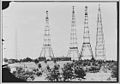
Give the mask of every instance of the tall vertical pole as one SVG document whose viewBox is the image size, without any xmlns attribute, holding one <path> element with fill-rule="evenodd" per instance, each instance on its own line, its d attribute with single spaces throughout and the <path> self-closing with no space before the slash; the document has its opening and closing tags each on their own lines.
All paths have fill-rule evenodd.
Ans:
<svg viewBox="0 0 120 84">
<path fill-rule="evenodd" d="M 17 30 L 18 31 L 16 27 L 15 29 L 15 59 L 19 58 L 18 57 L 18 40 L 17 42 L 18 38 L 17 40 L 18 35 L 17 32 L 18 34 Z"/>
</svg>

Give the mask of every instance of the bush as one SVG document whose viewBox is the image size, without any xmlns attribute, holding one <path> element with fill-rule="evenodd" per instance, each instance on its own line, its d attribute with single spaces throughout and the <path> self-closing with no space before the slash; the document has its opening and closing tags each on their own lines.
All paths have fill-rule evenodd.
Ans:
<svg viewBox="0 0 120 84">
<path fill-rule="evenodd" d="M 42 72 L 37 72 L 36 74 L 37 76 L 41 76 L 42 74 Z"/>
<path fill-rule="evenodd" d="M 4 62 L 8 62 L 8 59 L 6 58 L 4 58 Z"/>
<path fill-rule="evenodd" d="M 42 67 L 41 64 L 38 64 L 38 68 L 41 68 Z"/>
<path fill-rule="evenodd" d="M 38 64 L 40 62 L 38 61 L 40 60 L 36 59 L 34 60 L 35 64 Z"/>
<path fill-rule="evenodd" d="M 112 69 L 112 76 L 113 78 L 117 78 L 118 75 L 117 70 L 117 66 L 114 66 Z"/>
<path fill-rule="evenodd" d="M 73 72 L 72 65 L 68 63 L 66 65 L 65 63 L 63 70 L 62 68 L 63 72 L 63 77 L 64 81 L 69 80 L 73 78 Z"/>
<path fill-rule="evenodd" d="M 81 79 L 79 78 L 86 79 L 83 77 L 87 75 L 86 74 L 84 70 L 78 66 L 76 67 L 75 68 L 75 74 L 76 78 L 78 78 Z"/>
<path fill-rule="evenodd" d="M 26 80 L 26 82 L 28 78 L 34 75 L 34 72 L 32 71 L 27 71 L 29 70 L 25 71 L 22 67 L 16 67 L 16 71 L 15 75 L 18 79 L 19 78 L 23 80 Z"/>
<path fill-rule="evenodd" d="M 60 77 L 59 66 L 56 66 L 56 64 L 52 70 L 48 70 L 50 71 L 46 78 L 47 79 L 50 81 L 59 81 L 60 79 Z"/>
</svg>

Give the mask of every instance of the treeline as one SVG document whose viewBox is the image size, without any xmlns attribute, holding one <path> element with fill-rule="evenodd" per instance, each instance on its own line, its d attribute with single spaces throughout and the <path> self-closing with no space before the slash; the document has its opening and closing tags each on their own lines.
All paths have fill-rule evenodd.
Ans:
<svg viewBox="0 0 120 84">
<path fill-rule="evenodd" d="M 46 58 L 44 57 L 40 57 L 35 59 L 29 58 L 31 57 L 25 57 L 27 58 L 19 59 L 10 59 L 4 58 L 4 60 L 2 61 L 9 63 L 9 64 L 21 62 L 37 62 L 46 60 Z"/>
<path fill-rule="evenodd" d="M 10 59 L 4 58 L 4 62 L 8 62 L 9 64 L 13 63 L 22 62 L 35 62 L 36 63 L 40 61 L 52 61 L 50 60 L 55 61 L 70 61 L 72 59 L 69 57 L 59 57 L 51 58 L 51 60 L 44 58 L 46 57 L 41 57 L 34 59 L 33 59 L 29 57 L 25 57 L 27 58 L 19 59 Z"/>
</svg>

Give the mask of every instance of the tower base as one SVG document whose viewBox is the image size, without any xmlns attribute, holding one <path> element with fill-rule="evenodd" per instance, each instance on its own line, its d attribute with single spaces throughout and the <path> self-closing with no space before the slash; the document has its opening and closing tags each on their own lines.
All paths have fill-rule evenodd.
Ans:
<svg viewBox="0 0 120 84">
<path fill-rule="evenodd" d="M 82 60 L 87 59 L 91 60 L 93 58 L 93 54 L 92 50 L 91 45 L 90 43 L 83 43 L 81 52 L 80 56 L 80 60 L 81 58 Z"/>
<path fill-rule="evenodd" d="M 105 60 L 107 59 L 103 56 L 98 56 L 94 59 L 99 60 Z"/>
<path fill-rule="evenodd" d="M 54 57 L 54 55 L 51 47 L 45 46 L 44 45 L 44 49 L 43 47 L 40 55 L 40 57 L 45 57 L 47 61 L 48 60 L 52 60 L 50 59 Z"/>
<path fill-rule="evenodd" d="M 83 60 L 91 60 L 92 58 L 92 56 L 84 56 L 80 58 Z"/>
<path fill-rule="evenodd" d="M 79 60 L 79 54 L 78 47 L 70 47 L 70 49 L 69 49 L 67 57 L 71 57 L 71 60 Z"/>
</svg>

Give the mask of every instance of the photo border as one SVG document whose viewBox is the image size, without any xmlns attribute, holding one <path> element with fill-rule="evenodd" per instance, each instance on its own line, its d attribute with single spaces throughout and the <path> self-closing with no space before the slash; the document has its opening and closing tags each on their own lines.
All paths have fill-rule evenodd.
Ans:
<svg viewBox="0 0 120 84">
<path fill-rule="evenodd" d="M 73 2 L 77 2 L 77 3 L 81 2 L 79 3 L 84 2 L 88 2 L 92 3 L 90 2 L 95 3 L 93 2 L 97 3 L 95 2 L 102 3 L 100 2 L 105 3 L 110 3 L 108 2 L 112 3 L 116 3 L 117 7 L 116 5 L 117 9 L 116 7 L 117 11 L 117 75 L 118 73 L 117 77 L 117 81 L 69 81 L 65 82 L 61 81 L 57 82 L 45 81 L 34 81 L 20 82 L 1 82 L 4 83 L 119 83 L 119 1 L 85 1 L 87 0 L 83 1 L 78 1 L 80 0 L 76 1 L 72 0 L 73 1 L 58 1 L 54 0 L 56 1 L 11 1 L 9 2 L 8 0 L 9 4 L 10 7 L 10 2 L 23 2 L 25 3 L 26 2 L 54 2 L 52 3 L 57 2 L 57 3 L 62 2 L 66 2 L 64 3 Z M 1 22 L 1 31 L 2 29 L 1 35 L 2 37 L 0 38 L 3 38 L 3 25 L 2 27 L 3 18 L 1 14 L 1 19 L 2 17 Z M 2 44 L 1 47 L 1 53 L 2 57 L 1 61 L 3 62 L 3 43 L 2 45 L 3 41 L 1 44 Z M 1 2 L 3 2 L 2 0 Z M 3 10 L 1 12 L 4 10 L 1 8 Z"/>
</svg>

